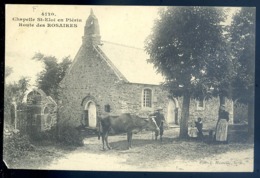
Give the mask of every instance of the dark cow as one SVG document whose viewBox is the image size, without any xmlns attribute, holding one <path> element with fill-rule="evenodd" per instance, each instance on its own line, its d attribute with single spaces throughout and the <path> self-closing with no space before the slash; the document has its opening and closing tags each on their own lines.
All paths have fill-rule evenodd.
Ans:
<svg viewBox="0 0 260 178">
<path fill-rule="evenodd" d="M 135 115 L 129 114 L 123 114 L 119 116 L 108 116 L 104 118 L 101 119 L 99 123 L 99 137 L 98 137 L 100 140 L 100 134 L 102 137 L 103 150 L 105 150 L 105 148 L 104 144 L 106 143 L 107 149 L 111 149 L 108 142 L 108 135 L 110 130 L 113 130 L 115 134 L 126 133 L 127 133 L 128 149 L 131 148 L 132 144 L 132 132 L 135 131 L 139 131 L 143 129 L 145 129 L 153 131 L 158 131 L 159 129 L 154 119 L 152 118 L 147 119 L 139 117 Z"/>
</svg>

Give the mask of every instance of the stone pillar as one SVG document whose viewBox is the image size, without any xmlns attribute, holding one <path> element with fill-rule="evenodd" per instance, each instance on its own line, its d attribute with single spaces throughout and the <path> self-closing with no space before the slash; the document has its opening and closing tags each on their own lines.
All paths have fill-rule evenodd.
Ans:
<svg viewBox="0 0 260 178">
<path fill-rule="evenodd" d="M 17 105 L 15 101 L 13 99 L 12 104 L 14 107 L 14 129 L 17 129 Z"/>
<path fill-rule="evenodd" d="M 56 136 L 57 140 L 60 140 L 60 121 L 62 120 L 60 120 L 62 116 L 61 114 L 62 108 L 63 110 L 63 105 L 62 100 L 58 100 L 57 106 L 57 110 L 56 113 L 57 111 L 56 115 L 57 114 L 56 118 L 57 116 L 56 125 Z"/>
</svg>

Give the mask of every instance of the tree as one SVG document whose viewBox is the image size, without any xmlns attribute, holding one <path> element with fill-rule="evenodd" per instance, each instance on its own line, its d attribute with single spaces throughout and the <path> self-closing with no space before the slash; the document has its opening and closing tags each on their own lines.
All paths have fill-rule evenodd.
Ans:
<svg viewBox="0 0 260 178">
<path fill-rule="evenodd" d="M 236 66 L 237 74 L 233 81 L 233 98 L 239 101 L 248 105 L 248 117 L 249 133 L 252 134 L 254 133 L 254 94 L 255 62 L 255 20 L 256 16 L 254 8 L 244 7 L 234 15 L 232 23 L 230 29 L 230 36 L 231 40 L 230 40 L 232 48 L 232 53 Z"/>
<path fill-rule="evenodd" d="M 155 23 L 152 34 L 147 38 L 145 48 L 150 57 L 149 62 L 153 63 L 156 70 L 164 75 L 166 79 L 164 84 L 169 90 L 171 95 L 176 96 L 182 96 L 183 100 L 180 127 L 180 138 L 184 138 L 188 137 L 189 106 L 191 97 L 195 97 L 196 98 L 204 96 L 213 88 L 217 94 L 221 92 L 221 87 L 227 80 L 229 65 L 224 65 L 230 62 L 228 60 L 228 53 L 224 51 L 226 50 L 226 45 L 225 38 L 223 34 L 225 29 L 221 24 L 227 17 L 221 8 L 209 7 L 168 7 L 164 10 L 160 11 L 160 17 Z"/>
<path fill-rule="evenodd" d="M 10 102 L 12 101 L 10 100 L 15 100 L 17 102 L 22 102 L 22 100 L 24 96 L 25 92 L 26 92 L 30 85 L 29 82 L 30 80 L 26 77 L 21 77 L 18 82 L 15 82 L 11 84 L 6 84 L 5 87 L 5 99 L 6 99 Z"/>
<path fill-rule="evenodd" d="M 70 57 L 67 57 L 63 58 L 61 62 L 59 64 L 57 58 L 53 56 L 46 56 L 40 53 L 36 53 L 33 59 L 43 62 L 44 66 L 44 70 L 39 74 L 37 84 L 39 88 L 43 90 L 46 94 L 51 96 L 56 99 L 58 99 L 59 95 L 59 84 L 65 75 L 67 70 L 69 67 L 71 63 Z"/>
<path fill-rule="evenodd" d="M 30 86 L 29 83 L 30 80 L 28 78 L 24 77 L 23 77 L 17 82 L 15 82 L 11 84 L 5 84 L 4 99 L 4 115 L 5 121 L 9 122 L 10 124 L 11 118 L 11 106 L 13 101 L 16 102 L 17 105 L 21 105 L 22 101 L 24 97 L 25 93 L 29 87 Z M 8 75 L 4 76 L 7 77 Z"/>
</svg>

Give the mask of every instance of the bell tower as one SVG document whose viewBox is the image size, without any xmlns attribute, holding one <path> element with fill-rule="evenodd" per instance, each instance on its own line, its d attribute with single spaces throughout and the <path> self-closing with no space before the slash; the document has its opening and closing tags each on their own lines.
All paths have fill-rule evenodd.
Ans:
<svg viewBox="0 0 260 178">
<path fill-rule="evenodd" d="M 90 14 L 86 22 L 84 30 L 84 36 L 82 37 L 82 41 L 83 45 L 95 45 L 95 46 L 100 44 L 101 39 L 99 25 L 98 20 L 94 14 L 93 10 L 91 8 Z"/>
</svg>

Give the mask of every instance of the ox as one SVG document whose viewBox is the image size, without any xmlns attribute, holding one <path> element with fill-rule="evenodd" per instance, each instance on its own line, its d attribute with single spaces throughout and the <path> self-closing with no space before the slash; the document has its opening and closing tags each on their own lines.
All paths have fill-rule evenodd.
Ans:
<svg viewBox="0 0 260 178">
<path fill-rule="evenodd" d="M 159 131 L 159 129 L 154 119 L 155 118 L 147 118 L 149 119 L 142 118 L 138 116 L 129 114 L 127 113 L 128 114 L 123 114 L 119 116 L 108 116 L 104 118 L 101 119 L 99 123 L 99 132 L 98 139 L 100 139 L 100 134 L 102 137 L 103 150 L 105 150 L 105 142 L 108 149 L 111 149 L 108 142 L 108 135 L 111 130 L 113 130 L 115 134 L 126 133 L 127 133 L 128 148 L 129 150 L 132 146 L 132 135 L 133 131 L 140 131 L 144 129 L 146 129 L 152 131 Z"/>
</svg>

